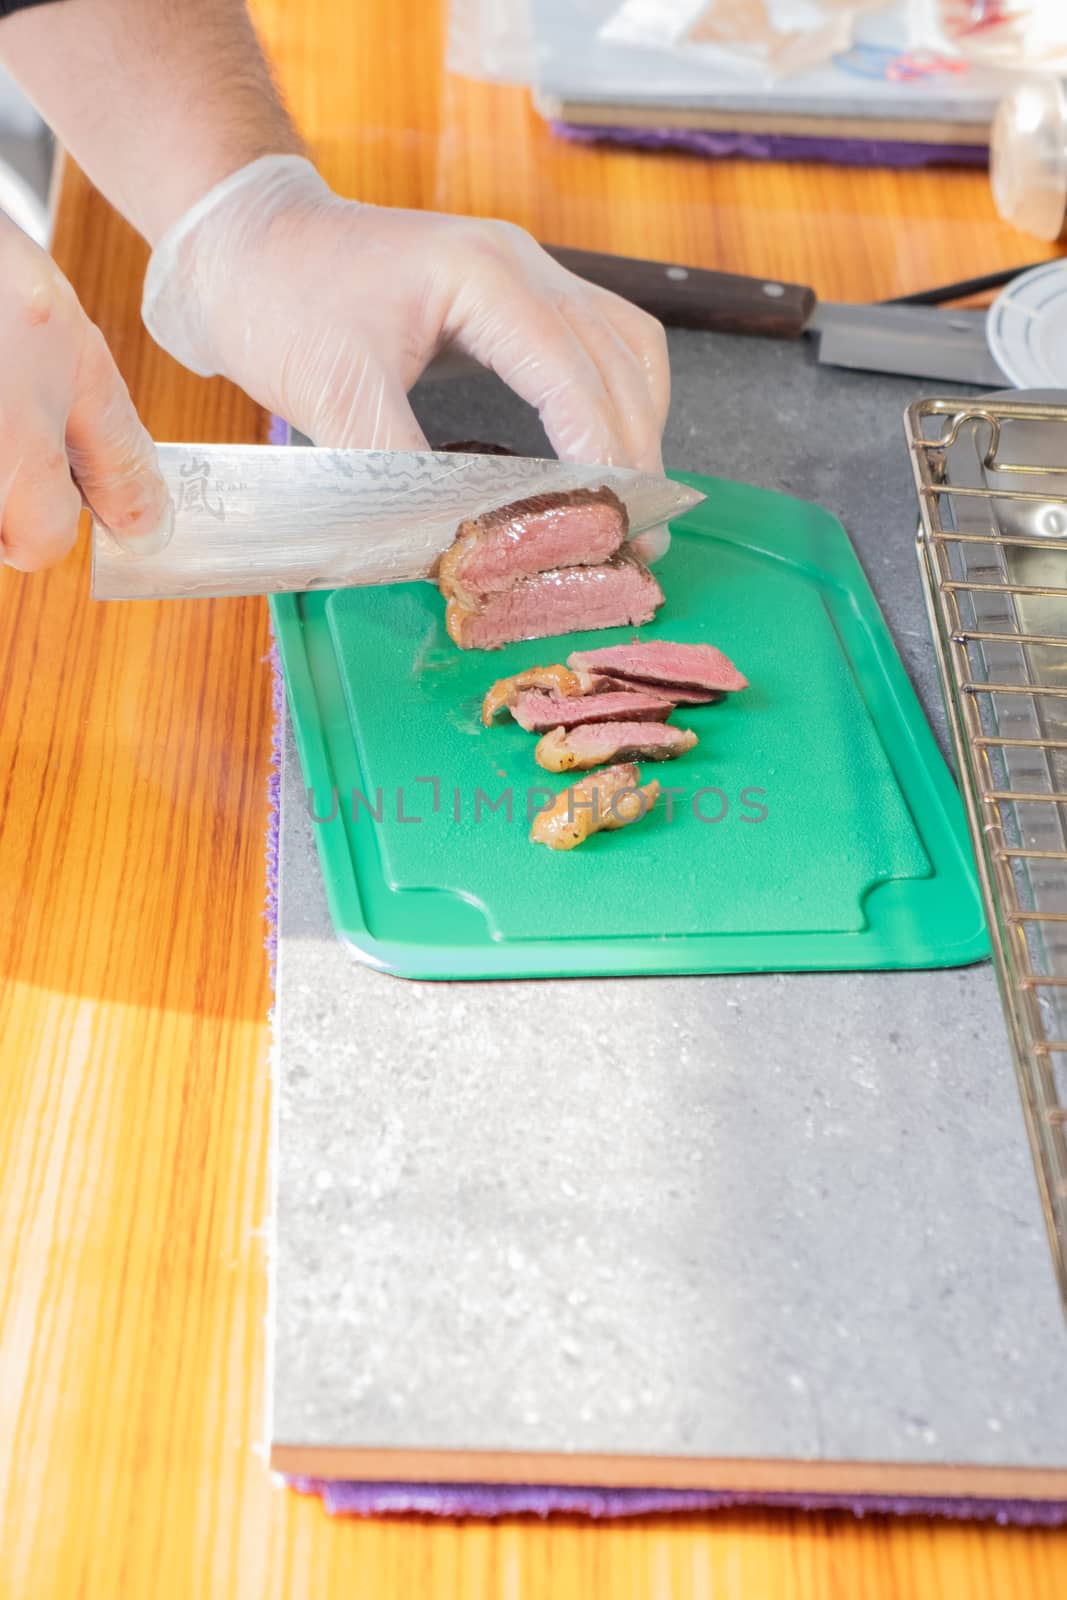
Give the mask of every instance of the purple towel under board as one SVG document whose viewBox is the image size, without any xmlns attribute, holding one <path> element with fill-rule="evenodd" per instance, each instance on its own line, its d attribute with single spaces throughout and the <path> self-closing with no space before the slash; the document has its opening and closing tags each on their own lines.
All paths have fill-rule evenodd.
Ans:
<svg viewBox="0 0 1067 1600">
<path fill-rule="evenodd" d="M 933 165 L 984 166 L 988 160 L 987 148 L 973 145 L 930 144 L 855 138 L 835 138 L 776 134 L 715 132 L 706 130 L 585 125 L 554 121 L 548 123 L 554 134 L 574 142 L 618 144 L 649 150 L 677 150 L 716 159 L 735 157 L 752 160 L 813 161 L 852 166 L 911 169 Z"/>
<path fill-rule="evenodd" d="M 321 1497 L 328 1514 L 371 1516 L 413 1514 L 457 1518 L 495 1519 L 519 1515 L 577 1515 L 596 1520 L 670 1514 L 705 1513 L 748 1506 L 810 1511 L 844 1511 L 856 1515 L 932 1516 L 971 1521 L 991 1521 L 1002 1525 L 1056 1527 L 1067 1524 L 1067 1503 L 1019 1500 L 782 1494 L 641 1489 L 600 1489 L 591 1487 L 334 1481 L 297 1477 L 286 1480 L 291 1489 Z"/>
</svg>

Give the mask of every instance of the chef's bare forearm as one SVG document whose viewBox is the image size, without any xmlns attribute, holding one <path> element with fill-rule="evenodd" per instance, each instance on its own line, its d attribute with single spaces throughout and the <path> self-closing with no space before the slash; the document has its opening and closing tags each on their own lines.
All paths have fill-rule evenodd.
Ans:
<svg viewBox="0 0 1067 1600">
<path fill-rule="evenodd" d="M 0 57 L 79 164 L 111 202 L 154 244 L 168 227 L 217 182 L 260 155 L 305 152 L 275 86 L 242 0 L 62 0 L 18 11 L 0 22 Z"/>
</svg>

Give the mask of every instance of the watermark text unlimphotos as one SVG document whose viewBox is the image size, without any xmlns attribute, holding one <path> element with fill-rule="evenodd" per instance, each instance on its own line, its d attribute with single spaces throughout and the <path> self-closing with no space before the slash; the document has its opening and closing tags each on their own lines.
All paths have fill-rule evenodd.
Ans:
<svg viewBox="0 0 1067 1600">
<path fill-rule="evenodd" d="M 515 824 L 528 826 L 538 814 L 553 807 L 561 796 L 557 791 L 538 785 L 515 788 L 509 785 L 493 795 L 478 786 L 466 789 L 445 784 L 436 776 L 417 776 L 407 784 L 365 792 L 355 788 L 344 794 L 335 786 L 327 797 L 310 786 L 306 792 L 307 811 L 313 822 L 322 825 L 348 818 L 354 824 L 366 819 L 375 824 L 419 825 L 436 820 L 448 824 L 504 825 Z M 753 826 L 768 820 L 767 789 L 750 784 L 731 792 L 712 786 L 693 790 L 680 786 L 662 785 L 656 808 L 669 824 L 691 818 L 707 826 L 732 821 Z M 639 788 L 621 788 L 606 797 L 594 785 L 586 796 L 567 790 L 567 815 L 571 822 L 581 812 L 590 811 L 595 822 L 603 809 L 617 820 L 632 818 L 635 798 L 643 811 L 650 804 Z"/>
</svg>

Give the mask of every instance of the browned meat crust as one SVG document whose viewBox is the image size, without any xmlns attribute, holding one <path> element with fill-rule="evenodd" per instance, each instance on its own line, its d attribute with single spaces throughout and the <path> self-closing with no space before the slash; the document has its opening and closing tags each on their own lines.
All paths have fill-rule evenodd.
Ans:
<svg viewBox="0 0 1067 1600">
<path fill-rule="evenodd" d="M 648 760 L 657 762 L 675 759 L 695 747 L 698 742 L 696 734 L 690 730 L 663 723 L 647 722 L 587 723 L 571 729 L 558 727 L 541 737 L 535 749 L 535 760 L 548 771 L 590 770 L 608 763 Z"/>
<path fill-rule="evenodd" d="M 639 769 L 630 763 L 603 769 L 560 793 L 552 807 L 535 817 L 531 830 L 530 839 L 557 850 L 572 850 L 597 831 L 618 829 L 641 819 L 652 809 L 660 793 L 660 786 L 656 779 L 641 785 Z"/>
</svg>

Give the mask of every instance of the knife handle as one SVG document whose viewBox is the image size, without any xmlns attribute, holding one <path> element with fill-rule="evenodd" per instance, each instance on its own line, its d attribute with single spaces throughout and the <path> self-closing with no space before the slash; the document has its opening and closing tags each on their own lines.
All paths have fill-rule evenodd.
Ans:
<svg viewBox="0 0 1067 1600">
<path fill-rule="evenodd" d="M 782 282 L 556 246 L 544 247 L 558 263 L 586 280 L 626 298 L 670 326 L 787 339 L 800 337 L 817 304 L 813 289 Z"/>
</svg>

